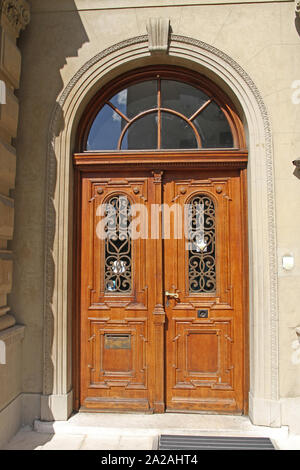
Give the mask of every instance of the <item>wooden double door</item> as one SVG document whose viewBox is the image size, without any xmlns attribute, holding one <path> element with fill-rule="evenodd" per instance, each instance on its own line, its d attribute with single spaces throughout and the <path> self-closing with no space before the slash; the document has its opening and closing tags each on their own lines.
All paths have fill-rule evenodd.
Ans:
<svg viewBox="0 0 300 470">
<path fill-rule="evenodd" d="M 93 411 L 132 411 L 153 412 L 178 411 L 244 413 L 246 405 L 246 344 L 245 311 L 247 284 L 245 222 L 244 170 L 165 169 L 124 169 L 83 173 L 80 182 L 81 227 L 79 244 L 80 250 L 78 271 L 79 337 L 79 356 L 78 393 L 80 409 Z"/>
</svg>

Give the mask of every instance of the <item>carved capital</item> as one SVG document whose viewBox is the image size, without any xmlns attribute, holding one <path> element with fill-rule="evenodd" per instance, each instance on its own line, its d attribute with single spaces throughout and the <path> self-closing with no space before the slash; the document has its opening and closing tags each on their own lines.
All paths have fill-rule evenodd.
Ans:
<svg viewBox="0 0 300 470">
<path fill-rule="evenodd" d="M 0 10 L 1 26 L 5 27 L 11 30 L 11 31 L 17 38 L 19 35 L 21 30 L 25 29 L 30 20 L 30 9 L 29 5 L 26 0 L 0 0 Z"/>
<path fill-rule="evenodd" d="M 300 168 L 300 158 L 299 158 L 295 160 L 294 159 L 293 164 L 298 168 Z"/>
<path fill-rule="evenodd" d="M 300 18 L 300 0 L 296 0 L 295 3 L 295 11 L 296 15 Z"/>
<path fill-rule="evenodd" d="M 156 170 L 152 171 L 152 172 L 154 179 L 154 183 L 157 184 L 161 184 L 162 180 L 163 171 L 157 170 Z"/>
<path fill-rule="evenodd" d="M 147 24 L 148 39 L 148 43 L 149 51 L 156 54 L 166 54 L 168 50 L 169 41 L 170 25 L 170 20 L 167 18 L 149 18 Z"/>
</svg>

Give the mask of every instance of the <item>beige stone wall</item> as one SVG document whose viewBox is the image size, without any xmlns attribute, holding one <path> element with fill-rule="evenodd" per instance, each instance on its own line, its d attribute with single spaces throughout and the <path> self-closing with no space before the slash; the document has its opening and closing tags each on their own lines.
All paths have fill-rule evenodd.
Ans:
<svg viewBox="0 0 300 470">
<path fill-rule="evenodd" d="M 22 388 L 22 341 L 24 334 L 24 326 L 15 326 L 10 329 L 0 332 L 0 341 L 4 342 L 6 351 L 6 363 L 0 365 L 1 390 L 0 397 L 0 410 L 2 410 L 16 397 L 21 394 Z"/>
<path fill-rule="evenodd" d="M 292 101 L 293 82 L 300 79 L 299 22 L 295 17 L 295 2 L 262 2 L 251 3 L 201 2 L 164 2 L 170 6 L 156 6 L 159 2 L 75 0 L 32 0 L 32 18 L 30 26 L 22 35 L 19 43 L 22 53 L 23 68 L 19 98 L 21 103 L 17 147 L 18 162 L 15 196 L 15 231 L 12 246 L 16 259 L 11 304 L 19 322 L 24 323 L 28 332 L 24 340 L 23 375 L 23 391 L 27 393 L 43 393 L 43 302 L 44 298 L 45 188 L 47 146 L 49 125 L 55 102 L 75 73 L 92 57 L 109 46 L 135 36 L 146 34 L 146 22 L 149 17 L 164 16 L 170 18 L 173 33 L 194 38 L 212 45 L 227 54 L 243 67 L 257 86 L 267 107 L 273 136 L 277 242 L 279 323 L 279 346 L 280 398 L 291 399 L 300 396 L 300 364 L 295 329 L 300 323 L 300 219 L 298 206 L 300 198 L 300 181 L 294 174 L 293 160 L 300 155 L 299 105 Z M 290 272 L 282 268 L 282 256 L 288 253 L 294 254 L 295 266 Z M 14 110 L 4 119 L 6 132 L 15 132 L 11 117 Z M 11 220 L 11 206 L 3 204 L 5 220 Z M 8 290 L 11 282 L 5 273 L 11 268 L 3 263 L 3 274 Z M 7 237 L 11 236 L 12 228 L 0 224 Z M 9 94 L 11 110 L 17 106 L 15 99 Z M 252 289 L 268 290 L 269 285 L 257 286 Z M 8 154 L 12 154 L 10 143 L 6 142 Z M 7 169 L 7 175 L 12 175 L 14 170 Z M 2 295 L 4 306 L 7 289 Z M 7 199 L 10 193 L 1 190 Z M 62 118 L 61 129 L 65 125 Z"/>
<path fill-rule="evenodd" d="M 19 102 L 14 92 L 19 86 L 21 67 L 21 54 L 16 43 L 20 30 L 24 28 L 29 21 L 28 4 L 22 0 L 11 2 L 1 0 L 0 5 L 0 68 L 1 92 L 0 115 L 0 331 L 15 325 L 14 315 L 9 314 L 10 308 L 7 301 L 7 296 L 10 292 L 12 287 L 12 274 L 13 270 L 12 253 L 8 246 L 8 242 L 13 239 L 14 223 L 14 200 L 10 195 L 15 186 L 16 164 L 16 152 L 13 143 L 17 136 L 19 109 Z"/>
<path fill-rule="evenodd" d="M 18 110 L 19 106 L 18 101 L 14 93 L 14 87 L 18 85 L 19 79 L 19 73 L 15 67 L 15 56 L 21 57 L 16 45 L 16 40 L 11 31 L 1 27 L 0 36 L 0 48 L 1 52 L 0 67 L 0 78 L 4 87 L 4 103 L 0 104 L 0 165 L 1 170 L 0 183 L 0 238 L 1 242 L 0 261 L 0 293 L 1 297 L 0 308 L 0 331 L 15 324 L 14 316 L 8 315 L 9 308 L 7 304 L 7 295 L 10 293 L 12 285 L 12 259 L 11 252 L 7 246 L 8 241 L 12 239 L 13 235 L 14 219 L 14 201 L 10 196 L 10 190 L 14 188 L 15 184 L 16 160 L 15 148 L 12 145 L 12 139 L 16 137 L 18 120 Z"/>
<path fill-rule="evenodd" d="M 17 0 L 10 2 L 0 0 L 0 76 L 1 92 L 0 115 L 0 341 L 1 345 L 0 368 L 0 446 L 16 432 L 21 423 L 21 416 L 19 402 L 22 390 L 22 342 L 24 335 L 24 326 L 15 326 L 16 318 L 12 311 L 8 298 L 12 288 L 13 276 L 13 252 L 10 245 L 14 232 L 14 202 L 13 191 L 15 187 L 16 167 L 16 159 L 15 140 L 17 136 L 19 109 L 19 101 L 14 91 L 19 88 L 21 67 L 21 53 L 17 45 L 17 39 L 21 30 L 25 27 L 29 20 L 28 4 L 22 0 Z"/>
</svg>

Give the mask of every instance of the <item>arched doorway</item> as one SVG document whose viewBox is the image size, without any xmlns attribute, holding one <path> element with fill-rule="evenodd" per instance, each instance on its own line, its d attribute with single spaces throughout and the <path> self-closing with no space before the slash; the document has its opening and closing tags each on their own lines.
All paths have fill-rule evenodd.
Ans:
<svg viewBox="0 0 300 470">
<path fill-rule="evenodd" d="M 206 78 L 187 69 L 163 66 L 139 69 L 121 76 L 105 87 L 91 100 L 80 122 L 77 143 L 79 152 L 74 155 L 77 193 L 76 222 L 77 257 L 75 297 L 77 311 L 74 336 L 74 366 L 75 401 L 81 410 L 164 411 L 209 411 L 231 413 L 247 413 L 248 376 L 247 325 L 247 306 L 248 302 L 246 180 L 247 153 L 243 128 L 238 115 L 228 97 Z"/>
</svg>

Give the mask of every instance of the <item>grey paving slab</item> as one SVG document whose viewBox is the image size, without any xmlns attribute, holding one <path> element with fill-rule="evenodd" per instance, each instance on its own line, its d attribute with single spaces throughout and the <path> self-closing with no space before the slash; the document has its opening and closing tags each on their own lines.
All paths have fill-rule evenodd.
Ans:
<svg viewBox="0 0 300 470">
<path fill-rule="evenodd" d="M 48 441 L 46 442 L 40 447 L 36 450 L 79 450 L 81 446 L 84 441 L 85 436 L 83 435 L 52 435 L 52 438 Z"/>
<path fill-rule="evenodd" d="M 200 435 L 208 433 L 219 435 L 239 435 L 276 438 L 286 438 L 288 431 L 286 427 L 278 428 L 273 428 L 261 426 L 254 426 L 251 422 L 248 417 L 240 416 L 209 415 L 178 413 L 169 413 L 153 415 L 145 414 L 121 414 L 105 413 L 101 414 L 85 413 L 78 413 L 65 422 L 52 422 L 54 423 L 35 421 L 35 430 L 39 432 L 69 434 L 67 433 L 93 435 L 91 434 L 103 435 L 103 437 L 113 436 L 118 434 L 125 435 L 139 435 L 140 437 L 153 436 L 160 434 L 175 434 Z"/>
<path fill-rule="evenodd" d="M 157 448 L 158 436 L 162 434 L 176 434 L 212 436 L 245 436 L 270 437 L 278 449 L 291 449 L 300 450 L 300 436 L 288 435 L 288 427 L 272 428 L 260 426 L 253 426 L 248 417 L 234 416 L 187 414 L 172 413 L 159 415 L 106 413 L 102 414 L 84 413 L 78 413 L 65 422 L 47 422 L 36 421 L 34 431 L 29 427 L 21 429 L 16 435 L 2 450 L 121 450 L 149 450 Z"/>
<path fill-rule="evenodd" d="M 28 431 L 20 430 L 10 441 L 9 443 L 4 446 L 1 450 L 37 450 L 47 443 L 53 438 L 53 434 L 45 434 L 39 433 L 32 431 Z"/>
</svg>

